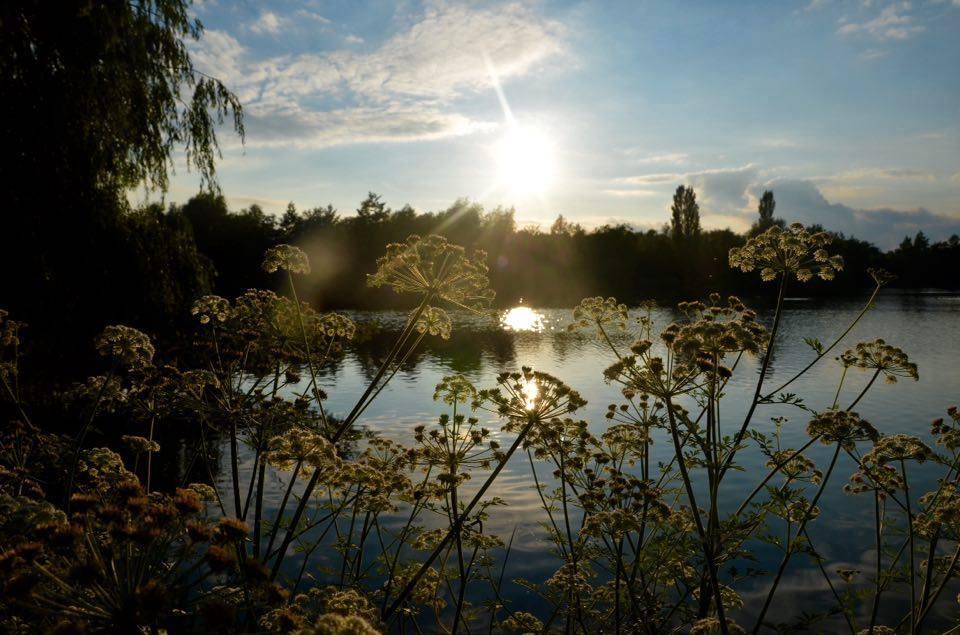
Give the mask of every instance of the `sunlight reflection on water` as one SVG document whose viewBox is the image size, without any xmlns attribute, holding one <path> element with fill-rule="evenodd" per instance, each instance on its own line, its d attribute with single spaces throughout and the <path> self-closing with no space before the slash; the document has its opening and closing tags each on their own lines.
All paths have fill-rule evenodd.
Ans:
<svg viewBox="0 0 960 635">
<path fill-rule="evenodd" d="M 545 330 L 544 315 L 540 312 L 525 306 L 519 306 L 507 310 L 501 318 L 501 324 L 505 329 L 513 331 L 524 331 L 541 332 Z"/>
</svg>

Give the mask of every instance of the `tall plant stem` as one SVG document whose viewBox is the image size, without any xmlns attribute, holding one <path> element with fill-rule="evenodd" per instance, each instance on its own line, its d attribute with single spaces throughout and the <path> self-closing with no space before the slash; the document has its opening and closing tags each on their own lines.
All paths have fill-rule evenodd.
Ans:
<svg viewBox="0 0 960 635">
<path fill-rule="evenodd" d="M 836 338 L 832 344 L 822 351 L 806 366 L 784 383 L 764 396 L 764 400 L 768 399 L 780 392 L 791 384 L 803 375 L 822 359 L 846 337 L 872 306 L 875 299 L 879 292 L 881 285 L 877 284 L 864 307 L 847 328 Z"/>
<path fill-rule="evenodd" d="M 98 391 L 89 416 L 81 429 L 76 442 L 67 481 L 67 485 L 65 491 L 66 507 L 68 512 L 70 511 L 70 499 L 72 492 L 75 475 L 84 442 L 93 422 L 107 386 L 114 375 L 115 367 L 111 367 Z"/>
<path fill-rule="evenodd" d="M 882 370 L 878 368 L 874 373 L 869 381 L 864 388 L 859 394 L 855 400 L 850 404 L 846 410 L 849 411 L 853 409 L 860 401 L 864 397 L 868 391 L 872 386 Z"/>
<path fill-rule="evenodd" d="M 666 397 L 665 402 L 677 464 L 682 477 L 697 531 L 700 538 L 716 603 L 718 617 L 723 635 L 729 635 L 720 588 L 716 563 L 713 551 L 713 546 L 708 539 L 702 521 L 690 477 L 685 464 L 679 433 L 674 412 L 674 407 L 670 398 Z"/>
<path fill-rule="evenodd" d="M 881 580 L 882 574 L 882 518 L 880 507 L 879 493 L 874 491 L 874 511 L 875 529 L 874 534 L 876 553 L 877 551 L 876 563 L 875 593 L 871 611 L 869 627 L 869 632 L 873 632 L 879 608 L 880 597 L 882 592 Z"/>
<path fill-rule="evenodd" d="M 815 553 L 815 559 L 819 568 L 839 607 L 849 628 L 852 635 L 856 635 L 856 629 L 848 610 L 833 584 L 827 572 L 823 566 L 823 562 L 819 555 Z M 804 527 L 803 533 L 812 549 L 813 546 L 812 539 Z"/>
<path fill-rule="evenodd" d="M 767 371 L 771 360 L 776 338 L 782 318 L 783 306 L 786 289 L 786 274 L 781 274 L 774 319 L 766 349 L 763 359 L 755 391 L 749 407 L 742 424 L 736 435 L 730 450 L 719 471 L 718 478 L 722 479 L 732 463 L 735 455 L 748 429 L 754 413 L 761 399 L 762 389 Z"/>
<path fill-rule="evenodd" d="M 911 593 L 910 630 L 911 635 L 916 632 L 916 613 L 913 608 L 916 602 L 916 591 L 915 584 L 916 580 L 915 559 L 914 527 L 912 509 L 910 499 L 910 493 L 905 461 L 901 458 L 900 462 L 901 468 L 901 472 L 904 484 L 904 495 L 908 520 L 909 556 L 910 590 Z"/>
<path fill-rule="evenodd" d="M 298 460 L 294 467 L 290 481 L 279 506 L 270 534 L 265 554 L 270 554 L 281 522 L 284 511 L 302 465 L 302 460 Z"/>
<path fill-rule="evenodd" d="M 377 374 L 351 412 L 334 434 L 330 440 L 334 444 L 349 430 L 366 401 L 396 356 L 402 344 L 412 331 L 417 321 L 427 306 L 428 301 L 433 296 L 427 295 L 410 318 L 407 324 L 387 358 L 380 367 Z M 306 507 L 320 477 L 320 470 L 314 470 L 295 511 L 290 525 L 278 550 L 278 555 L 271 574 L 271 579 L 275 579 L 279 572 L 280 566 Z"/>
<path fill-rule="evenodd" d="M 754 635 L 759 631 L 780 582 L 794 551 L 792 547 L 788 546 L 766 598 L 753 630 Z M 841 448 L 840 443 L 836 443 L 836 448 L 827 471 L 815 496 L 805 513 L 798 527 L 796 535 L 799 537 L 805 530 L 812 511 L 816 506 L 823 493 L 838 459 Z"/>
<path fill-rule="evenodd" d="M 311 379 L 311 386 L 313 387 L 314 395 L 324 428 L 327 429 L 327 421 L 318 386 L 308 337 L 306 331 L 301 309 L 292 273 L 288 271 L 287 273 L 293 299 L 296 310 L 298 322 L 303 340 L 307 360 L 307 364 Z"/>
<path fill-rule="evenodd" d="M 960 557 L 960 546 L 958 546 L 951 558 L 949 565 L 937 588 L 931 596 L 929 602 L 922 609 L 916 623 L 916 629 L 919 633 L 923 623 L 940 594 L 943 590 L 946 584 L 951 578 L 951 574 L 954 570 Z"/>
<path fill-rule="evenodd" d="M 530 419 L 524 426 L 502 460 L 497 465 L 459 517 L 459 522 L 448 530 L 443 539 L 434 549 L 414 576 L 409 580 L 396 599 L 385 612 L 383 617 L 384 621 L 388 620 L 407 599 L 417 584 L 429 568 L 453 538 L 454 532 L 461 530 L 464 519 L 468 517 L 523 441 L 531 428 L 536 423 L 536 419 Z"/>
</svg>

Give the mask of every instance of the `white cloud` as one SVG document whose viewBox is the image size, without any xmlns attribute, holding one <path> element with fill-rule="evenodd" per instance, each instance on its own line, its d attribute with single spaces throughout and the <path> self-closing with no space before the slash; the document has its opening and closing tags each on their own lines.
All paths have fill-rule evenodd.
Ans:
<svg viewBox="0 0 960 635">
<path fill-rule="evenodd" d="M 910 168 L 896 168 L 867 167 L 844 171 L 834 175 L 820 177 L 814 180 L 823 181 L 861 181 L 865 180 L 898 181 L 934 181 L 933 175 Z"/>
<path fill-rule="evenodd" d="M 873 180 L 881 182 L 910 180 L 926 181 L 932 176 L 909 168 L 860 168 L 829 177 L 799 178 L 771 178 L 770 172 L 752 164 L 741 166 L 726 167 L 681 174 L 650 174 L 613 179 L 614 187 L 627 184 L 656 186 L 688 184 L 694 187 L 701 206 L 701 215 L 705 228 L 729 227 L 741 231 L 755 221 L 758 201 L 764 190 L 773 190 L 777 202 L 776 215 L 788 222 L 801 222 L 805 224 L 820 224 L 827 228 L 873 242 L 883 248 L 894 247 L 904 235 L 922 230 L 934 239 L 942 239 L 953 233 L 960 233 L 960 219 L 934 213 L 926 209 L 902 210 L 887 208 L 865 209 L 827 200 L 817 182 L 860 182 Z M 952 178 L 960 182 L 960 172 Z M 658 195 L 670 194 L 660 189 Z M 650 190 L 636 189 L 642 193 Z M 624 192 L 633 190 L 622 188 Z"/>
<path fill-rule="evenodd" d="M 617 189 L 613 188 L 601 190 L 603 193 L 612 196 L 620 198 L 636 198 L 657 196 L 661 195 L 661 192 L 653 190 L 643 189 Z"/>
<path fill-rule="evenodd" d="M 685 163 L 688 159 L 688 155 L 685 153 L 676 152 L 672 153 L 654 154 L 632 159 L 634 163 L 642 165 L 673 164 L 677 165 Z M 639 151 L 635 147 L 625 151 L 626 154 L 631 155 L 635 154 Z"/>
<path fill-rule="evenodd" d="M 248 115 L 248 142 L 320 146 L 375 141 L 404 141 L 441 138 L 489 128 L 489 122 L 473 120 L 451 110 L 454 100 L 492 89 L 485 59 L 491 60 L 502 82 L 525 76 L 564 55 L 565 29 L 557 22 L 536 14 L 531 6 L 517 3 L 486 9 L 457 5 L 432 6 L 407 29 L 398 33 L 367 54 L 344 49 L 322 54 L 284 55 L 258 59 L 231 34 L 209 30 L 193 52 L 198 69 L 221 78 L 240 97 Z M 269 12 L 264 12 L 257 24 L 266 28 L 283 23 L 284 17 L 264 18 Z M 323 105 L 336 99 L 336 110 Z"/>
<path fill-rule="evenodd" d="M 903 40 L 924 31 L 925 27 L 916 23 L 913 16 L 908 13 L 912 7 L 911 2 L 898 2 L 885 7 L 874 18 L 861 22 L 847 22 L 838 29 L 838 33 L 845 35 L 864 34 L 879 40 Z"/>
<path fill-rule="evenodd" d="M 615 179 L 615 183 L 622 185 L 647 185 L 668 183 L 679 182 L 684 178 L 684 174 L 674 173 L 654 173 L 641 175 L 622 177 Z"/>
<path fill-rule="evenodd" d="M 263 10 L 257 20 L 247 26 L 251 32 L 259 34 L 275 34 L 280 31 L 282 24 L 281 18 L 271 11 Z"/>
<path fill-rule="evenodd" d="M 344 37 L 344 41 L 349 44 L 360 44 L 364 43 L 364 39 L 361 37 L 352 34 L 348 34 L 348 35 Z"/>
</svg>

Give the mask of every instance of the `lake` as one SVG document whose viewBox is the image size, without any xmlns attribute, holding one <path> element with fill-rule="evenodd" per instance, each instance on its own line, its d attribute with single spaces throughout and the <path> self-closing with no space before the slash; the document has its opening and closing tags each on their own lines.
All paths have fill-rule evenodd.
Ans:
<svg viewBox="0 0 960 635">
<path fill-rule="evenodd" d="M 572 310 L 522 307 L 500 312 L 496 319 L 454 314 L 455 333 L 450 340 L 425 343 L 362 417 L 361 424 L 389 438 L 411 444 L 414 426 L 433 423 L 446 408 L 432 400 L 435 386 L 443 376 L 462 372 L 479 388 L 494 387 L 496 374 L 526 365 L 555 375 L 580 392 L 590 403 L 579 413 L 599 435 L 608 423 L 604 416 L 608 404 L 621 402 L 617 387 L 606 383 L 601 372 L 614 360 L 608 348 L 592 336 L 567 333 Z M 857 342 L 881 337 L 906 351 L 919 367 L 920 381 L 904 380 L 892 385 L 878 381 L 855 410 L 884 433 L 902 432 L 929 438 L 929 424 L 960 398 L 960 296 L 944 294 L 903 294 L 886 291 L 842 344 L 790 388 L 812 409 L 823 410 L 832 404 L 841 370 L 833 358 Z M 541 583 L 560 565 L 547 550 L 540 523 L 545 520 L 524 453 L 517 453 L 488 493 L 505 499 L 507 506 L 494 509 L 486 530 L 505 538 L 517 530 L 505 578 L 523 577 Z M 846 495 L 841 488 L 854 469 L 851 458 L 842 456 L 820 503 L 823 514 L 808 527 L 816 548 L 827 558 L 829 572 L 841 567 L 870 572 L 874 565 L 872 495 Z M 866 298 L 848 300 L 789 297 L 766 387 L 775 388 L 815 357 L 803 338 L 814 337 L 829 345 L 859 312 Z M 361 393 L 406 317 L 402 312 L 358 312 L 349 314 L 359 325 L 375 327 L 381 334 L 360 338 L 320 381 L 329 395 L 328 411 L 343 417 Z M 794 557 L 769 614 L 774 620 L 787 620 L 805 610 L 822 611 L 834 604 L 816 564 L 802 554 Z M 755 359 L 742 361 L 727 391 L 721 427 L 731 435 L 742 420 L 759 368 Z M 760 452 L 753 447 L 737 455 L 746 470 L 729 472 L 720 495 L 723 505 L 735 508 L 766 472 Z M 753 428 L 772 434 L 776 415 L 789 418 L 782 426 L 783 445 L 798 448 L 809 439 L 805 430 L 808 418 L 801 410 L 784 406 L 761 406 L 753 417 Z M 762 578 L 753 586 L 743 587 L 746 605 L 740 623 L 748 626 L 769 581 Z M 517 585 L 505 589 L 514 609 L 542 613 L 535 596 Z M 933 487 L 936 471 L 925 465 L 911 473 L 914 498 Z M 864 371 L 850 371 L 840 401 L 847 406 L 870 377 Z M 757 567 L 775 570 L 781 555 L 771 547 L 754 545 Z M 655 438 L 654 459 L 669 460 L 674 450 L 663 433 Z M 824 470 L 833 449 L 817 444 L 806 453 Z M 653 312 L 657 332 L 679 316 L 665 307 Z M 540 463 L 537 476 L 551 484 L 551 468 Z M 891 616 L 898 608 L 891 593 L 882 613 Z M 629 332 L 618 334 L 615 341 L 625 349 L 633 337 Z M 307 570 L 318 570 L 325 558 L 321 548 Z M 484 424 L 499 431 L 499 423 L 481 414 Z M 826 622 L 816 628 L 838 629 L 843 622 Z M 760 318 L 770 321 L 770 310 L 759 310 Z M 277 505 L 280 491 L 268 503 Z"/>
</svg>

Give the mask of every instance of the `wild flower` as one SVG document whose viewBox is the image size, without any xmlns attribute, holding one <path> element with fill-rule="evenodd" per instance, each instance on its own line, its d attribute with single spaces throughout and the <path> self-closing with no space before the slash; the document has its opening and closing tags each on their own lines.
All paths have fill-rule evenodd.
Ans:
<svg viewBox="0 0 960 635">
<path fill-rule="evenodd" d="M 436 386 L 433 398 L 449 405 L 473 403 L 477 397 L 477 390 L 471 382 L 462 374 L 456 374 L 458 375 L 446 376 Z"/>
<path fill-rule="evenodd" d="M 226 322 L 230 314 L 230 304 L 228 300 L 219 296 L 213 295 L 206 295 L 195 301 L 191 309 L 191 314 L 196 317 L 201 324 L 214 324 Z"/>
<path fill-rule="evenodd" d="M 430 235 L 423 238 L 412 234 L 404 243 L 393 243 L 387 246 L 387 254 L 378 260 L 376 273 L 368 275 L 368 282 L 372 287 L 390 286 L 398 293 L 412 293 L 428 299 L 435 297 L 461 308 L 477 311 L 489 305 L 495 294 L 490 288 L 487 276 L 486 254 L 479 250 L 469 257 L 462 247 L 450 243 L 442 236 Z"/>
<path fill-rule="evenodd" d="M 855 412 L 840 410 L 829 410 L 816 414 L 808 424 L 807 429 L 808 435 L 812 437 L 820 437 L 823 443 L 829 445 L 837 442 L 845 449 L 852 450 L 855 446 L 856 442 L 865 440 L 876 441 L 879 437 L 877 430 L 868 422 L 864 420 Z"/>
<path fill-rule="evenodd" d="M 881 268 L 868 268 L 867 272 L 878 286 L 886 286 L 896 278 L 895 275 Z"/>
<path fill-rule="evenodd" d="M 121 436 L 121 441 L 125 443 L 133 453 L 137 454 L 149 452 L 160 452 L 160 446 L 157 442 L 140 436 L 128 435 Z"/>
<path fill-rule="evenodd" d="M 960 494 L 952 486 L 925 493 L 919 500 L 922 511 L 914 517 L 914 530 L 921 536 L 930 539 L 937 535 L 945 539 L 954 540 L 960 539 Z"/>
<path fill-rule="evenodd" d="M 690 635 L 719 635 L 723 632 L 719 618 L 715 617 L 708 617 L 697 620 L 690 627 Z M 740 635 L 745 633 L 746 631 L 730 618 L 726 618 L 726 624 L 727 632 L 733 635 Z"/>
<path fill-rule="evenodd" d="M 508 631 L 520 633 L 539 633 L 543 632 L 544 628 L 543 622 L 529 612 L 518 611 L 513 613 L 507 618 L 500 623 L 500 627 Z"/>
<path fill-rule="evenodd" d="M 905 488 L 905 483 L 899 471 L 894 466 L 886 464 L 863 463 L 860 469 L 849 477 L 849 482 L 843 486 L 844 493 L 857 494 L 869 492 L 877 494 L 883 500 L 888 495 Z"/>
<path fill-rule="evenodd" d="M 785 229 L 775 226 L 760 234 L 749 239 L 743 247 L 731 248 L 729 255 L 729 265 L 746 273 L 759 269 L 763 281 L 771 281 L 780 276 L 792 276 L 801 282 L 807 282 L 816 275 L 825 280 L 832 280 L 843 267 L 842 257 L 829 255 L 825 248 L 832 242 L 833 238 L 829 233 L 823 231 L 811 233 L 800 224 L 793 224 Z"/>
<path fill-rule="evenodd" d="M 111 359 L 120 367 L 135 369 L 143 368 L 150 365 L 155 354 L 155 350 L 148 336 L 142 332 L 131 327 L 120 325 L 113 325 L 105 328 L 97 340 L 96 345 L 97 351 L 103 356 Z"/>
<path fill-rule="evenodd" d="M 270 439 L 268 449 L 265 455 L 266 460 L 280 470 L 289 471 L 299 466 L 301 476 L 308 476 L 316 469 L 333 472 L 339 469 L 342 464 L 334 446 L 323 435 L 308 429 L 297 427 L 293 427 L 282 434 Z"/>
<path fill-rule="evenodd" d="M 294 246 L 285 244 L 281 244 L 266 250 L 262 264 L 263 270 L 268 273 L 273 273 L 279 270 L 286 271 L 291 274 L 309 274 L 311 270 L 309 260 L 305 252 L 301 248 Z"/>
<path fill-rule="evenodd" d="M 951 406 L 947 411 L 948 416 L 950 417 L 951 423 L 945 423 L 944 418 L 939 418 L 933 421 L 931 425 L 931 433 L 937 440 L 937 445 L 942 445 L 951 451 L 956 451 L 960 446 L 960 410 L 955 406 Z"/>
<path fill-rule="evenodd" d="M 502 373 L 497 377 L 498 387 L 479 391 L 476 402 L 476 406 L 490 409 L 509 421 L 504 429 L 508 431 L 515 430 L 530 422 L 543 423 L 574 412 L 585 405 L 586 401 L 574 390 L 552 375 L 525 366 L 518 372 Z"/>
<path fill-rule="evenodd" d="M 440 308 L 429 306 L 422 311 L 417 320 L 415 327 L 418 332 L 435 336 L 439 336 L 443 339 L 449 339 L 452 332 L 452 322 L 447 312 Z"/>
<path fill-rule="evenodd" d="M 315 328 L 324 335 L 329 338 L 339 338 L 347 340 L 352 340 L 356 332 L 356 324 L 349 318 L 341 314 L 335 313 L 328 313 L 320 316 L 315 322 Z"/>
<path fill-rule="evenodd" d="M 573 315 L 574 322 L 567 326 L 567 330 L 572 331 L 594 327 L 600 329 L 611 327 L 620 329 L 625 328 L 628 315 L 627 306 L 619 302 L 613 297 L 604 298 L 598 297 L 584 298 L 574 310 Z"/>
<path fill-rule="evenodd" d="M 813 461 L 802 454 L 795 454 L 794 450 L 787 448 L 775 452 L 771 455 L 766 463 L 766 467 L 771 468 L 779 466 L 779 471 L 790 481 L 808 481 L 815 484 L 820 484 L 824 474 L 818 469 Z"/>
<path fill-rule="evenodd" d="M 895 383 L 899 377 L 908 377 L 917 381 L 919 377 L 917 365 L 909 361 L 909 357 L 901 348 L 887 344 L 882 338 L 867 342 L 861 342 L 841 355 L 841 363 L 845 366 L 879 371 L 885 378 L 888 383 Z"/>
<path fill-rule="evenodd" d="M 346 616 L 336 614 L 327 614 L 319 617 L 312 625 L 301 628 L 296 631 L 301 635 L 379 635 L 380 631 L 375 628 L 362 618 L 356 615 Z"/>
<path fill-rule="evenodd" d="M 914 460 L 918 462 L 923 462 L 934 457 L 933 451 L 922 441 L 917 437 L 901 434 L 882 436 L 870 451 L 863 455 L 861 462 L 867 464 L 881 465 L 893 461 Z"/>
<path fill-rule="evenodd" d="M 675 342 L 669 343 L 675 350 L 692 359 L 705 357 L 717 364 L 726 354 L 744 352 L 756 355 L 766 343 L 767 335 L 766 329 L 756 321 L 756 314 L 750 310 L 735 296 L 730 296 L 724 305 L 718 293 L 710 296 L 710 304 L 699 302 L 681 302 L 677 308 L 689 317 L 690 322 L 680 326 Z"/>
</svg>

